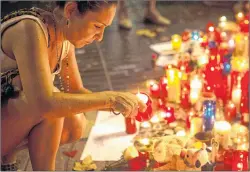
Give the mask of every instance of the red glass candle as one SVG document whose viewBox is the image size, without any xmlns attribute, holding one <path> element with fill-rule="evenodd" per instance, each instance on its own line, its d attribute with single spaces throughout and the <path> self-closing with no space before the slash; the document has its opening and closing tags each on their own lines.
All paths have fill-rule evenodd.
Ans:
<svg viewBox="0 0 250 172">
<path fill-rule="evenodd" d="M 139 156 L 128 161 L 128 164 L 129 170 L 134 171 L 140 171 L 144 170 L 147 166 L 147 161 L 149 158 L 149 154 L 146 152 L 139 152 Z"/>
<path fill-rule="evenodd" d="M 247 171 L 248 169 L 248 156 L 249 152 L 246 151 L 236 150 L 233 152 L 232 167 L 232 171 Z"/>
<path fill-rule="evenodd" d="M 236 106 L 232 103 L 234 102 L 229 102 L 225 108 L 225 113 L 224 114 L 225 120 L 229 121 L 229 122 L 233 121 L 236 117 L 236 111 L 237 113 Z"/>
<path fill-rule="evenodd" d="M 246 71 L 241 80 L 241 84 L 242 92 L 244 93 L 248 93 L 248 88 L 249 84 L 248 86 L 249 82 L 249 71 Z"/>
<path fill-rule="evenodd" d="M 136 133 L 137 130 L 136 125 L 136 120 L 133 118 L 125 118 L 126 133 L 128 134 L 132 134 Z"/>
<path fill-rule="evenodd" d="M 167 164 L 168 163 L 160 163 L 156 161 L 155 161 L 153 166 L 154 168 L 158 168 Z"/>
<path fill-rule="evenodd" d="M 213 87 L 207 84 L 204 84 L 203 91 L 208 94 L 210 93 L 210 94 L 214 92 Z"/>
<path fill-rule="evenodd" d="M 160 88 L 160 93 L 161 91 L 160 96 L 160 97 L 164 99 L 165 98 L 166 98 L 168 94 L 166 93 L 168 93 L 167 88 L 167 78 L 166 77 L 162 77 L 160 80 L 159 84 Z"/>
<path fill-rule="evenodd" d="M 165 103 L 166 105 L 166 100 L 164 99 L 159 98 L 157 101 L 157 107 L 160 109 L 164 109 L 166 107 Z"/>
<path fill-rule="evenodd" d="M 182 89 L 181 94 L 181 106 L 185 109 L 191 108 L 190 107 L 191 105 L 189 97 L 190 93 L 190 88 L 188 86 L 184 86 Z"/>
<path fill-rule="evenodd" d="M 240 112 L 243 113 L 249 113 L 249 101 L 247 100 L 249 100 L 248 96 L 248 92 L 242 92 L 241 99 L 240 108 Z"/>
<path fill-rule="evenodd" d="M 215 30 L 215 26 L 212 22 L 208 22 L 206 26 L 206 31 L 207 33 L 212 32 L 216 31 Z"/>
<path fill-rule="evenodd" d="M 184 42 L 189 40 L 191 36 L 190 31 L 186 30 L 182 33 L 182 41 L 184 41 Z"/>
<path fill-rule="evenodd" d="M 202 38 L 202 42 L 200 43 L 201 47 L 206 48 L 208 45 L 208 40 L 206 35 L 205 34 Z"/>
<path fill-rule="evenodd" d="M 228 83 L 229 97 L 231 100 L 232 96 L 232 91 L 235 84 L 237 84 L 237 78 L 239 77 L 240 73 L 241 72 L 233 71 L 232 71 L 230 75 L 228 77 Z"/>
<path fill-rule="evenodd" d="M 187 128 L 189 128 L 190 130 L 191 124 L 191 119 L 194 117 L 198 117 L 197 113 L 196 115 L 194 111 L 195 110 L 190 110 L 187 115 L 186 124 Z"/>
<path fill-rule="evenodd" d="M 152 110 L 152 102 L 148 95 L 144 93 L 138 93 L 137 96 L 139 99 L 145 103 L 147 107 L 145 112 L 138 112 L 137 117 L 136 115 L 136 120 L 140 122 L 146 121 L 150 120 L 153 115 Z"/>
<path fill-rule="evenodd" d="M 160 88 L 159 84 L 155 83 L 152 83 L 154 84 L 150 85 L 150 95 L 155 98 L 159 98 L 160 96 Z"/>
<path fill-rule="evenodd" d="M 227 149 L 229 150 L 225 150 L 224 155 L 224 170 L 228 170 L 231 171 L 232 169 L 233 154 L 234 151 L 231 149 Z"/>
<path fill-rule="evenodd" d="M 172 107 L 167 107 L 163 109 L 163 111 L 165 115 L 161 117 L 163 117 L 166 121 L 167 119 L 168 123 L 174 122 L 176 120 L 174 114 L 174 108 Z"/>
<path fill-rule="evenodd" d="M 239 25 L 241 32 L 246 33 L 250 32 L 249 31 L 249 18 L 247 18 L 247 16 L 244 18 L 245 19 L 239 22 Z"/>
</svg>

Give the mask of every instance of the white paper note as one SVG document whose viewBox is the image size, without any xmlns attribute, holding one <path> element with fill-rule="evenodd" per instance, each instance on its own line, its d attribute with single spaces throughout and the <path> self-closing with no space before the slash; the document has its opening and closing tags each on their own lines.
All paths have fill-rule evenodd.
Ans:
<svg viewBox="0 0 250 172">
<path fill-rule="evenodd" d="M 123 116 L 121 115 L 115 115 L 109 112 L 105 112 L 102 111 L 98 112 L 96 122 L 91 131 L 86 144 L 83 152 L 80 159 L 84 159 L 86 156 L 91 155 L 93 160 L 96 161 L 114 161 L 119 160 L 122 155 L 124 150 L 129 146 L 132 144 L 132 140 L 135 136 L 137 134 L 130 135 L 126 134 L 125 129 L 125 121 Z"/>
</svg>

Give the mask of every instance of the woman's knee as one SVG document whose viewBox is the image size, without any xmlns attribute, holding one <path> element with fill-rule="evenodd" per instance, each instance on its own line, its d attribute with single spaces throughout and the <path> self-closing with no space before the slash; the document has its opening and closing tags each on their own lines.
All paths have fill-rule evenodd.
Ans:
<svg viewBox="0 0 250 172">
<path fill-rule="evenodd" d="M 62 134 L 62 142 L 66 143 L 70 142 L 73 142 L 78 140 L 82 138 L 84 134 L 84 132 L 86 128 L 86 119 L 84 115 L 85 114 L 78 114 L 72 117 L 66 118 L 65 118 L 64 122 L 64 126 Z"/>
</svg>

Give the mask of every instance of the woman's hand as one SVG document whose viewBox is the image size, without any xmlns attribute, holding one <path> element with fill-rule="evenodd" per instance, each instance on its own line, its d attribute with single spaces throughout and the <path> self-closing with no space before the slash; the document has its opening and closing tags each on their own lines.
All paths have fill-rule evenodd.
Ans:
<svg viewBox="0 0 250 172">
<path fill-rule="evenodd" d="M 124 116 L 125 117 L 134 117 L 137 115 L 138 111 L 143 112 L 147 109 L 146 104 L 141 101 L 136 95 L 128 92 L 111 92 L 111 91 L 107 93 L 110 94 L 111 94 L 111 99 L 112 103 L 111 104 L 111 108 L 115 111 L 121 112 Z"/>
</svg>

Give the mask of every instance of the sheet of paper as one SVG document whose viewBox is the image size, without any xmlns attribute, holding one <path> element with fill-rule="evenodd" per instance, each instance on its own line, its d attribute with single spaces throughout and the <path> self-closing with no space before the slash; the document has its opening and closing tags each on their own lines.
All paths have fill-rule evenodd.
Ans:
<svg viewBox="0 0 250 172">
<path fill-rule="evenodd" d="M 80 159 L 84 159 L 86 156 L 91 155 L 93 160 L 96 161 L 114 161 L 119 160 L 122 155 L 123 151 L 130 145 L 132 145 L 132 140 L 135 136 L 137 134 L 130 135 L 126 134 L 125 129 L 125 124 L 124 117 L 121 115 L 115 115 L 109 112 L 105 112 L 102 111 L 98 112 L 96 122 L 91 131 L 86 144 L 83 152 Z"/>
<path fill-rule="evenodd" d="M 178 64 L 178 60 L 173 56 L 169 56 L 161 55 L 157 58 L 156 63 L 156 65 L 160 67 L 164 67 L 171 64 L 173 65 L 177 65 Z"/>
<path fill-rule="evenodd" d="M 167 50 L 171 51 L 172 49 L 172 47 L 171 42 L 162 42 L 164 43 L 159 43 L 151 45 L 150 46 L 151 49 L 156 52 L 160 54 L 165 51 L 169 51 Z"/>
<path fill-rule="evenodd" d="M 178 52 L 172 49 L 172 45 L 171 42 L 163 42 L 161 43 L 153 44 L 149 46 L 152 50 L 161 55 L 173 55 L 177 53 L 178 53 Z M 187 43 L 182 43 L 181 47 L 181 51 L 185 48 L 186 44 Z"/>
</svg>

